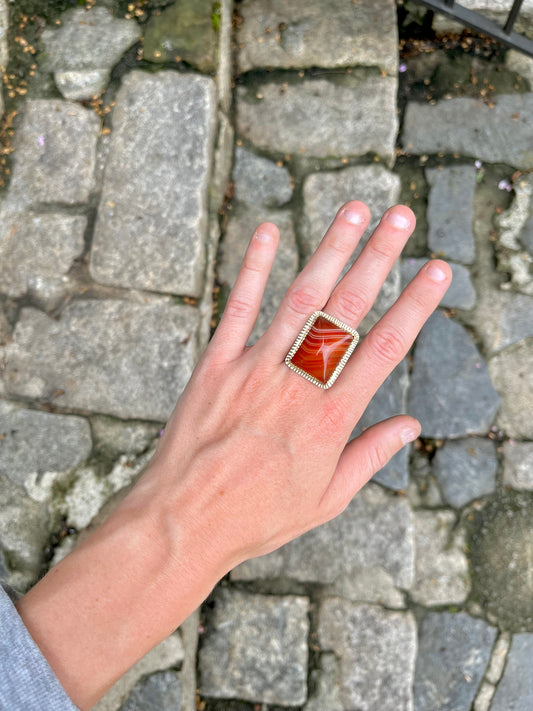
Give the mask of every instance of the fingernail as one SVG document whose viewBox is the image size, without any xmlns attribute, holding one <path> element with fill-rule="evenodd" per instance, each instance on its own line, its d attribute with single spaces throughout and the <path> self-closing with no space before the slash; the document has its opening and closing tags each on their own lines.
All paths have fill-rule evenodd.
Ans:
<svg viewBox="0 0 533 711">
<path fill-rule="evenodd" d="M 390 224 L 399 229 L 406 230 L 410 229 L 412 225 L 412 221 L 408 218 L 400 213 L 393 211 L 388 211 L 384 217 Z"/>
<path fill-rule="evenodd" d="M 400 434 L 401 440 L 404 446 L 409 443 L 412 442 L 418 438 L 420 432 L 418 428 L 414 428 L 409 426 L 403 429 Z"/>
<path fill-rule="evenodd" d="M 254 238 L 259 241 L 262 242 L 266 243 L 271 242 L 273 238 L 272 237 L 269 233 L 263 232 L 255 232 L 254 234 Z"/>
<path fill-rule="evenodd" d="M 344 219 L 349 223 L 353 225 L 358 225 L 362 224 L 365 220 L 364 216 L 357 212 L 352 210 L 346 209 L 343 213 Z"/>
<path fill-rule="evenodd" d="M 436 263 L 430 262 L 426 267 L 426 272 L 430 279 L 435 282 L 439 283 L 445 280 L 447 275 Z"/>
</svg>

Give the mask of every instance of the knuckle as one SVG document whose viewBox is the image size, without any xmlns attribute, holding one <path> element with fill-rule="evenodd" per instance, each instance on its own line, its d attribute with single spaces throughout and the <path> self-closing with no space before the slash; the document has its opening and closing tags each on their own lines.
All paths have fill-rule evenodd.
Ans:
<svg viewBox="0 0 533 711">
<path fill-rule="evenodd" d="M 373 354 L 383 361 L 388 364 L 395 363 L 403 356 L 404 348 L 404 342 L 399 332 L 395 329 L 391 327 L 385 328 L 377 328 L 373 333 L 371 332 L 367 338 L 370 338 L 370 343 Z"/>
<path fill-rule="evenodd" d="M 303 315 L 307 316 L 317 308 L 317 304 L 320 304 L 320 296 L 316 288 L 306 285 L 304 286 L 294 286 L 288 291 L 287 298 L 288 307 L 299 316 Z"/>
<path fill-rule="evenodd" d="M 236 297 L 230 296 L 226 305 L 225 313 L 229 317 L 239 319 L 246 319 L 250 316 L 252 309 L 251 304 L 246 301 Z"/>
<path fill-rule="evenodd" d="M 382 446 L 378 445 L 370 449 L 368 453 L 369 461 L 369 466 L 373 474 L 379 471 L 388 463 L 389 459 L 388 453 L 384 450 Z"/>
<path fill-rule="evenodd" d="M 322 407 L 321 414 L 319 421 L 319 427 L 321 432 L 329 438 L 344 436 L 344 432 L 346 428 L 347 420 L 349 413 L 349 409 L 344 399 L 340 397 L 327 401 Z"/>
<path fill-rule="evenodd" d="M 348 290 L 340 293 L 337 297 L 335 308 L 342 315 L 341 318 L 349 322 L 358 323 L 363 317 L 366 314 L 368 306 L 368 301 L 365 296 Z"/>
<path fill-rule="evenodd" d="M 382 240 L 374 240 L 370 239 L 367 246 L 369 251 L 370 251 L 373 259 L 380 262 L 388 262 L 393 255 L 394 251 L 390 244 Z"/>
</svg>

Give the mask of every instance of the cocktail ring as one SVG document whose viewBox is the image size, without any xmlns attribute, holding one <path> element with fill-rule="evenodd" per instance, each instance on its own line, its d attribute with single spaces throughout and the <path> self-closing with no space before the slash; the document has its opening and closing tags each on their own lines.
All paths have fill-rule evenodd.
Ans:
<svg viewBox="0 0 533 711">
<path fill-rule="evenodd" d="M 316 311 L 309 318 L 286 357 L 285 362 L 289 368 L 319 387 L 325 389 L 331 387 L 338 377 L 359 342 L 359 335 L 357 331 L 339 320 L 321 311 Z"/>
</svg>

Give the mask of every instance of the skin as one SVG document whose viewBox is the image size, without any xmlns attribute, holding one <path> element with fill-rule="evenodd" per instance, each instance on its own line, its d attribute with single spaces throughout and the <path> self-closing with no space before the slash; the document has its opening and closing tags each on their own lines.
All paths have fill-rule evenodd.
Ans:
<svg viewBox="0 0 533 711">
<path fill-rule="evenodd" d="M 366 205 L 355 200 L 342 207 L 314 255 L 288 291 L 269 329 L 253 347 L 245 346 L 255 322 L 280 235 L 274 224 L 264 223 L 254 233 L 219 327 L 169 420 L 152 461 L 134 489 L 107 521 L 69 556 L 56 566 L 18 603 L 19 613 L 72 700 L 83 710 L 89 709 L 130 666 L 169 634 L 204 600 L 219 579 L 242 561 L 272 551 L 292 539 L 340 514 L 357 492 L 400 448 L 420 435 L 420 423 L 404 414 L 375 425 L 347 444 L 351 432 L 377 389 L 408 351 L 420 329 L 440 301 L 451 281 L 451 269 L 438 259 L 426 264 L 392 307 L 362 341 L 331 390 L 322 390 L 285 367 L 284 358 L 309 315 L 319 308 L 356 328 L 370 309 L 381 286 L 413 230 L 416 218 L 407 207 L 397 206 L 388 210 L 352 268 L 335 287 L 338 278 L 371 219 Z"/>
</svg>

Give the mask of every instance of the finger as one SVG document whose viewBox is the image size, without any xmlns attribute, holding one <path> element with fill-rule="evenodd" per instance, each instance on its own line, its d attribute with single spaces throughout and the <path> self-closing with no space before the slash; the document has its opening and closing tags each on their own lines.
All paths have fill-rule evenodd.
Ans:
<svg viewBox="0 0 533 711">
<path fill-rule="evenodd" d="M 372 476 L 386 465 L 390 460 L 402 447 L 415 440 L 420 434 L 421 429 L 420 424 L 417 420 L 406 415 L 399 415 L 376 424 L 364 431 L 360 436 L 348 443 L 340 458 L 335 472 L 322 498 L 320 505 L 328 519 L 336 516 L 344 510 L 353 497 Z"/>
<path fill-rule="evenodd" d="M 324 309 L 329 314 L 354 327 L 358 326 L 370 310 L 392 267 L 400 255 L 415 226 L 416 218 L 408 207 L 399 205 L 387 210 L 379 224 L 354 264 L 335 289 Z"/>
<path fill-rule="evenodd" d="M 395 303 L 365 337 L 346 366 L 335 386 L 339 395 L 357 398 L 364 408 L 381 384 L 394 368 L 406 355 L 423 325 L 438 305 L 451 282 L 451 270 L 448 264 L 439 260 L 432 260 L 423 266 Z"/>
<path fill-rule="evenodd" d="M 279 230 L 273 223 L 262 223 L 255 231 L 249 244 L 235 284 L 230 294 L 222 317 L 213 337 L 212 342 L 219 357 L 229 361 L 239 356 L 243 351 L 257 319 L 266 285 L 274 260 L 276 251 L 279 241 Z"/>
<path fill-rule="evenodd" d="M 368 207 L 362 202 L 354 201 L 346 204 L 341 208 L 313 256 L 294 282 L 285 296 L 271 325 L 265 334 L 265 341 L 276 358 L 283 359 L 306 321 L 313 312 L 322 308 L 328 299 L 335 284 L 343 269 L 368 225 L 370 218 Z"/>
</svg>

